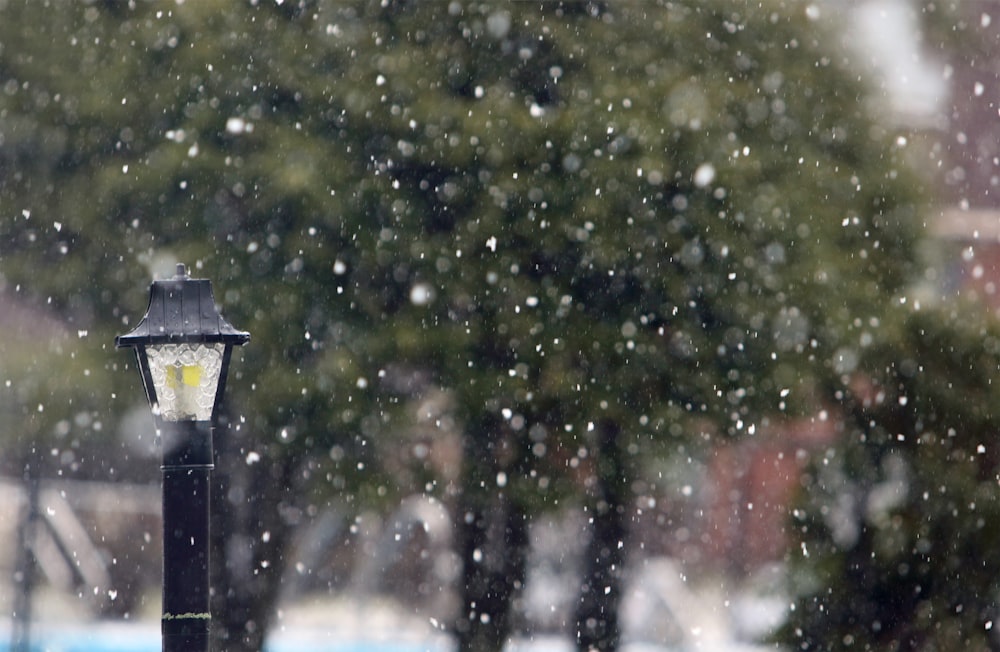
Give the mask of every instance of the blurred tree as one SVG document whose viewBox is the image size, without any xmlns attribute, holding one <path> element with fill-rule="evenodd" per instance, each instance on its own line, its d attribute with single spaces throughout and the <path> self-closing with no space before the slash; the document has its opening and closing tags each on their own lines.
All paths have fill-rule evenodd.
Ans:
<svg viewBox="0 0 1000 652">
<path fill-rule="evenodd" d="M 975 225 L 968 227 L 966 249 L 959 253 L 957 244 L 937 247 L 952 268 L 947 288 L 926 292 L 932 269 L 910 293 L 925 304 L 918 310 L 889 316 L 852 365 L 827 390 L 838 397 L 847 417 L 839 443 L 814 459 L 796 516 L 799 555 L 792 556 L 794 609 L 781 638 L 798 649 L 813 650 L 846 647 L 875 650 L 999 649 L 996 633 L 997 518 L 998 458 L 993 442 L 997 428 L 997 324 L 990 271 L 991 238 L 980 239 Z M 995 207 L 991 149 L 995 147 L 992 100 L 980 96 L 995 83 L 995 2 L 928 2 L 914 1 L 923 18 L 925 43 L 948 63 L 950 94 L 944 105 L 951 131 L 929 135 L 937 140 L 928 159 L 940 158 L 940 225 L 958 235 L 961 220 L 948 221 L 947 210 L 985 214 Z M 958 279 L 963 258 L 986 275 L 973 272 L 968 286 Z M 965 294 L 964 298 L 928 305 L 928 294 Z"/>
<path fill-rule="evenodd" d="M 804 499 L 795 512 L 800 554 L 793 556 L 794 606 L 782 638 L 799 649 L 811 650 L 853 646 L 879 650 L 994 649 L 999 645 L 992 627 L 998 618 L 995 577 L 1000 566 L 997 505 L 1000 462 L 993 439 L 1000 424 L 997 411 L 1000 327 L 977 306 L 957 303 L 897 316 L 869 346 L 859 366 L 844 375 L 839 390 L 848 416 L 838 445 L 819 455 L 808 477 Z"/>
<path fill-rule="evenodd" d="M 350 267 L 382 287 L 398 282 L 400 298 L 388 315 L 396 334 L 394 357 L 428 369 L 456 392 L 465 428 L 466 472 L 458 509 L 466 582 L 457 629 L 463 649 L 497 649 L 504 640 L 510 600 L 523 578 L 516 560 L 524 518 L 574 492 L 591 517 L 592 529 L 575 631 L 581 649 L 612 649 L 617 643 L 616 613 L 635 459 L 699 435 L 683 428 L 694 417 L 710 418 L 725 435 L 745 435 L 763 410 L 812 408 L 817 398 L 811 389 L 876 321 L 905 279 L 918 224 L 913 178 L 899 157 L 903 142 L 869 120 L 862 87 L 807 12 L 745 12 L 712 3 L 612 6 L 589 4 L 443 7 L 392 3 L 375 11 L 350 47 L 379 55 L 359 58 L 356 67 L 381 90 L 346 115 L 350 125 L 376 119 L 381 128 L 366 145 L 375 170 L 372 214 L 381 216 L 378 246 L 353 252 Z"/>
<path fill-rule="evenodd" d="M 403 490 L 441 493 L 453 508 L 463 566 L 462 603 L 454 628 L 462 650 L 498 650 L 509 632 L 512 602 L 523 583 L 528 521 L 536 511 L 576 503 L 593 520 L 575 632 L 581 648 L 613 649 L 619 640 L 615 618 L 636 460 L 714 434 L 751 435 L 761 413 L 809 408 L 832 360 L 869 330 L 906 277 L 919 222 L 900 143 L 866 114 L 865 91 L 829 44 L 815 6 L 770 2 L 744 10 L 724 2 L 596 3 L 331 2 L 80 4 L 54 11 L 43 3 L 8 2 L 0 8 L 0 199 L 3 275 L 32 296 L 45 296 L 107 342 L 142 311 L 148 275 L 179 259 L 215 282 L 228 319 L 255 336 L 232 380 L 232 419 L 218 446 L 216 604 L 220 649 L 259 650 L 270 623 L 290 531 L 324 493 L 341 492 L 345 501 L 387 501 Z M 433 386 L 450 392 L 462 438 L 463 470 L 454 496 L 430 480 L 413 488 L 385 478 L 382 462 L 408 421 L 405 399 Z M 688 428 L 693 421 L 715 423 L 707 432 Z M 40 265 L 58 266 L 59 274 L 38 274 Z"/>
</svg>

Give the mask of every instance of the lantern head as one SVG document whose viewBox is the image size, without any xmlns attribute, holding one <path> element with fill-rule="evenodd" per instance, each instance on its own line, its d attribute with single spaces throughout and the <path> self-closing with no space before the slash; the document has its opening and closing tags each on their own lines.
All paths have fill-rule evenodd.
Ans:
<svg viewBox="0 0 1000 652">
<path fill-rule="evenodd" d="M 189 278 L 184 265 L 178 264 L 176 276 L 171 279 L 155 281 L 151 284 L 149 304 L 146 314 L 132 332 L 116 337 L 116 347 L 132 347 L 135 351 L 147 398 L 156 420 L 167 422 L 213 422 L 223 397 L 232 347 L 249 342 L 249 333 L 237 330 L 220 315 L 215 303 L 210 280 Z"/>
</svg>

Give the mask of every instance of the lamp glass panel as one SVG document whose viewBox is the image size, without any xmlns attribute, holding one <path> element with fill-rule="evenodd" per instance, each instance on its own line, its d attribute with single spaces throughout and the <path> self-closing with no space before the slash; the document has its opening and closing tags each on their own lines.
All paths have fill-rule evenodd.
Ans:
<svg viewBox="0 0 1000 652">
<path fill-rule="evenodd" d="M 224 344 L 185 343 L 175 344 L 150 345 L 146 348 L 149 370 L 157 398 L 157 405 L 153 407 L 164 421 L 207 421 L 211 419 L 222 368 Z"/>
</svg>

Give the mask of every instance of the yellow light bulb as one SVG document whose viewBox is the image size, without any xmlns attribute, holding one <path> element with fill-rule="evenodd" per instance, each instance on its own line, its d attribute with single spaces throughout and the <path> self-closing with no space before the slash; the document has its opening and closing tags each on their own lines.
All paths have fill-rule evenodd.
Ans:
<svg viewBox="0 0 1000 652">
<path fill-rule="evenodd" d="M 199 387 L 203 370 L 201 365 L 174 365 L 167 368 L 167 386 L 173 389 L 179 389 L 183 386 L 194 387 Z"/>
</svg>

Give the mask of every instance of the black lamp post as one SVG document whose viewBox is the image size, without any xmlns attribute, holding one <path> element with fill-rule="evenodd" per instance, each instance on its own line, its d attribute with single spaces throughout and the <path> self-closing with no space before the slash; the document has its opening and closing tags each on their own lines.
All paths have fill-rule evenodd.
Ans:
<svg viewBox="0 0 1000 652">
<path fill-rule="evenodd" d="M 249 333 L 237 330 L 218 313 L 209 280 L 189 278 L 183 265 L 178 264 L 176 277 L 151 283 L 148 311 L 132 332 L 116 337 L 116 346 L 134 348 L 146 395 L 152 410 L 162 450 L 163 496 L 163 557 L 162 652 L 208 652 L 211 616 L 209 602 L 209 476 L 213 466 L 213 429 L 224 392 L 232 347 L 249 342 Z"/>
</svg>

